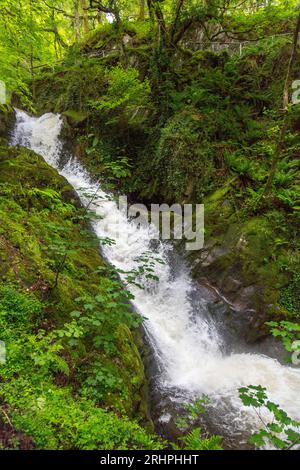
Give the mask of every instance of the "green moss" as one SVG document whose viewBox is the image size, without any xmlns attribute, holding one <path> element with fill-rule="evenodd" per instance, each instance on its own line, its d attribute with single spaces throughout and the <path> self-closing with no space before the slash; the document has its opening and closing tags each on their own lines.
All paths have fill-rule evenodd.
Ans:
<svg viewBox="0 0 300 470">
<path fill-rule="evenodd" d="M 70 124 L 72 125 L 76 125 L 81 123 L 87 119 L 88 118 L 88 114 L 87 113 L 79 112 L 75 110 L 68 110 L 62 113 L 65 117 L 67 117 Z"/>
<path fill-rule="evenodd" d="M 289 284 L 285 287 L 281 293 L 280 298 L 280 303 L 284 309 L 286 309 L 288 316 L 296 317 L 299 321 L 300 315 L 300 277 L 299 273 L 294 273 L 293 277 L 290 280 Z"/>
<path fill-rule="evenodd" d="M 241 210 L 237 211 L 234 188 L 230 181 L 205 200 L 205 221 L 206 239 L 208 243 L 208 250 L 212 255 L 214 259 L 212 266 L 204 269 L 199 273 L 207 272 L 208 277 L 212 275 L 214 282 L 218 282 L 217 273 L 220 273 L 219 280 L 221 289 L 226 276 L 232 276 L 240 281 L 242 287 L 256 286 L 256 295 L 252 298 L 253 306 L 264 316 L 267 310 L 272 316 L 284 315 L 283 306 L 284 302 L 280 301 L 292 275 L 299 265 L 297 248 L 292 250 L 291 246 L 294 242 L 294 235 L 293 230 L 289 229 L 283 216 L 280 212 L 273 210 L 261 215 L 245 215 Z M 197 252 L 192 257 L 198 257 Z"/>
<path fill-rule="evenodd" d="M 8 138 L 8 134 L 11 127 L 14 115 L 13 110 L 10 105 L 4 105 L 0 104 L 0 139 L 2 138 L 6 139 Z"/>
<path fill-rule="evenodd" d="M 132 403 L 132 404 L 136 412 L 143 416 L 147 415 L 147 410 L 145 409 L 144 390 L 145 383 L 144 378 L 144 366 L 138 350 L 136 346 L 134 346 L 135 342 L 132 333 L 126 325 L 120 325 L 116 333 L 116 339 L 121 356 L 126 372 L 126 384 L 129 391 L 129 396 L 135 397 L 136 404 Z"/>
</svg>

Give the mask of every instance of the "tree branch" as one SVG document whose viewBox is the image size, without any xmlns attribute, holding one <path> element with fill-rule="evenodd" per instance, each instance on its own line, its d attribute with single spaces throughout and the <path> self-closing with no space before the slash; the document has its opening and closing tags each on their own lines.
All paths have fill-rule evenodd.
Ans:
<svg viewBox="0 0 300 470">
<path fill-rule="evenodd" d="M 177 3 L 175 11 L 175 17 L 173 23 L 171 27 L 170 40 L 172 44 L 174 38 L 179 20 L 181 11 L 183 7 L 184 3 L 185 0 L 177 0 Z"/>
<path fill-rule="evenodd" d="M 90 0 L 90 5 L 89 9 L 91 9 L 103 12 L 107 14 L 114 14 L 114 10 L 110 7 L 105 7 L 107 6 L 103 5 L 101 1 L 95 0 Z"/>
</svg>

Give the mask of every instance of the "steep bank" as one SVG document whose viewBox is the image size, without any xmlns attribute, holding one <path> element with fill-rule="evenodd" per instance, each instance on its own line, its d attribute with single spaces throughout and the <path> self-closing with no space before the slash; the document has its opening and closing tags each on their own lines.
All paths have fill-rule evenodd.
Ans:
<svg viewBox="0 0 300 470">
<path fill-rule="evenodd" d="M 154 448 L 158 446 L 138 423 L 144 424 L 151 433 L 152 427 L 147 410 L 144 369 L 134 337 L 140 318 L 129 307 L 127 294 L 120 285 L 118 279 L 99 254 L 98 243 L 89 228 L 89 214 L 80 205 L 71 186 L 39 156 L 24 148 L 11 148 L 2 137 L 0 149 L 0 278 L 1 341 L 6 345 L 6 362 L 1 365 L 0 414 L 1 446 L 5 448 L 81 449 L 118 448 Z M 0 123 L 8 122 L 2 113 Z"/>
</svg>

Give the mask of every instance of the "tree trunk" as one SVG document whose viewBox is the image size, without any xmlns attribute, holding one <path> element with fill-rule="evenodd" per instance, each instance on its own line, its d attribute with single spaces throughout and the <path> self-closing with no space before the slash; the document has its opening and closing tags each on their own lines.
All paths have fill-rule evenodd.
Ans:
<svg viewBox="0 0 300 470">
<path fill-rule="evenodd" d="M 159 4 L 159 3 L 154 2 L 156 3 L 152 3 L 152 7 L 157 21 L 158 27 L 158 41 L 159 47 L 164 46 L 166 46 L 167 27 L 166 26 L 164 15 Z"/>
<path fill-rule="evenodd" d="M 152 0 L 147 0 L 147 4 L 149 17 L 152 23 L 153 21 L 154 23 L 154 13 L 153 9 Z"/>
</svg>

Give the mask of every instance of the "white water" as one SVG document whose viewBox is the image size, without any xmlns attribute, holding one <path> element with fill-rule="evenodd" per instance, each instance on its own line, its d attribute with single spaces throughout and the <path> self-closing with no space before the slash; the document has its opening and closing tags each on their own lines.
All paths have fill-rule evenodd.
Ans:
<svg viewBox="0 0 300 470">
<path fill-rule="evenodd" d="M 145 291 L 131 285 L 129 288 L 135 296 L 134 305 L 145 318 L 145 327 L 159 359 L 161 369 L 159 378 L 160 386 L 171 393 L 174 389 L 179 390 L 181 395 L 189 397 L 207 393 L 219 409 L 223 408 L 223 428 L 232 429 L 236 426 L 245 425 L 245 420 L 253 426 L 256 418 L 249 410 L 243 407 L 238 397 L 237 389 L 244 385 L 262 385 L 268 389 L 269 397 L 284 408 L 295 419 L 300 420 L 299 392 L 300 388 L 300 370 L 281 365 L 276 360 L 257 354 L 240 354 L 222 355 L 222 341 L 206 312 L 205 300 L 196 306 L 191 303 L 190 295 L 195 288 L 183 263 L 174 275 L 168 263 L 168 253 L 171 247 L 160 243 L 154 254 L 164 260 L 165 264 L 157 264 L 155 270 L 160 282 L 151 284 Z M 61 169 L 59 165 L 62 147 L 59 137 L 62 125 L 59 115 L 47 114 L 39 118 L 30 117 L 23 112 L 16 111 L 17 121 L 12 141 L 13 145 L 19 144 L 32 149 L 60 172 L 76 190 L 83 202 L 86 202 L 86 192 L 93 193 L 97 191 L 97 187 L 79 162 L 71 158 Z M 93 206 L 93 210 L 105 218 L 94 223 L 94 229 L 100 238 L 114 238 L 116 223 L 118 223 L 122 237 L 117 239 L 113 246 L 104 245 L 103 251 L 110 263 L 120 269 L 128 271 L 138 267 L 137 257 L 148 251 L 153 251 L 151 240 L 154 228 L 138 228 L 120 212 L 115 202 L 106 200 Z M 100 190 L 97 195 L 107 199 L 107 195 Z"/>
</svg>

